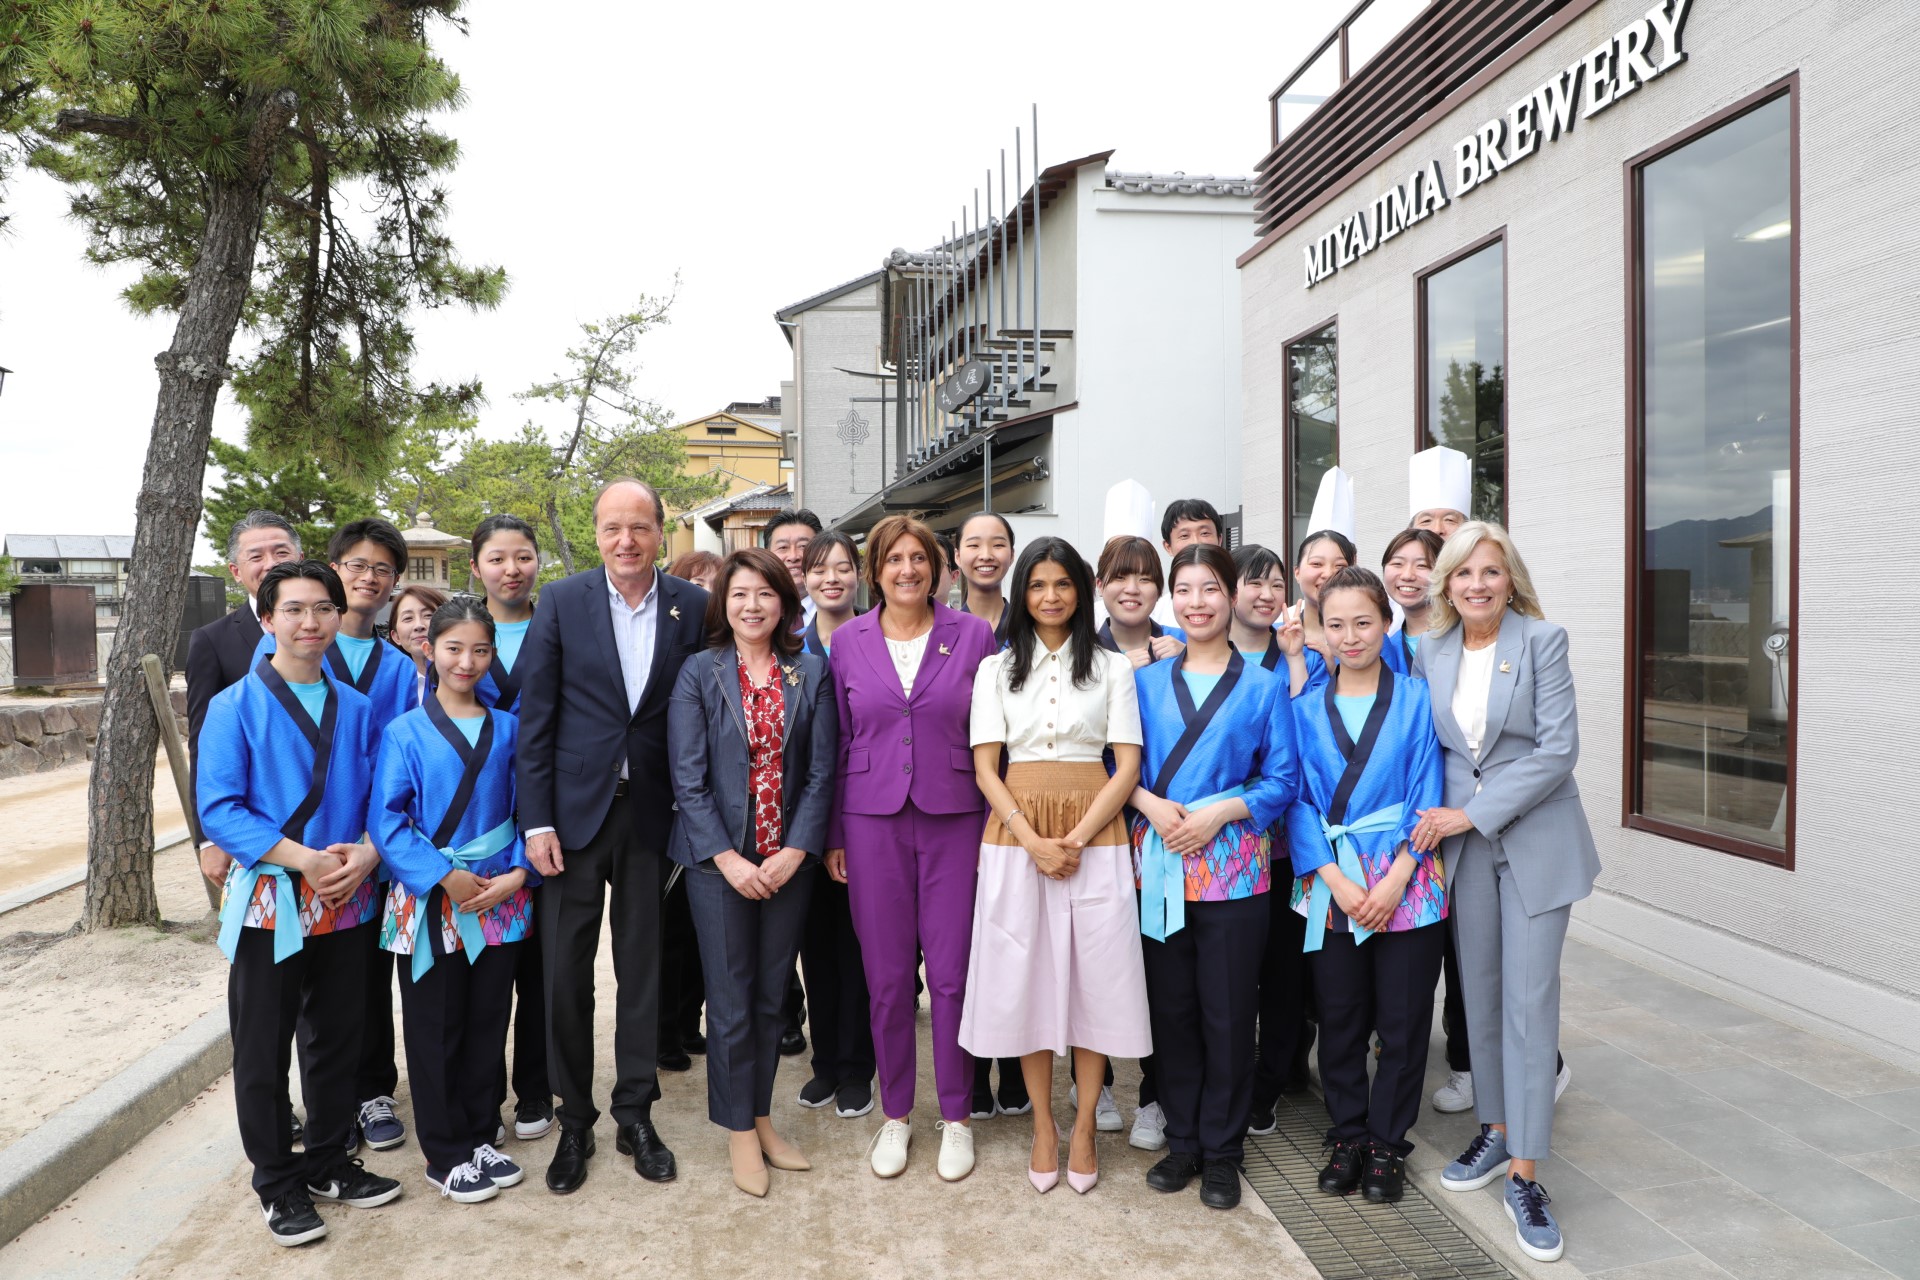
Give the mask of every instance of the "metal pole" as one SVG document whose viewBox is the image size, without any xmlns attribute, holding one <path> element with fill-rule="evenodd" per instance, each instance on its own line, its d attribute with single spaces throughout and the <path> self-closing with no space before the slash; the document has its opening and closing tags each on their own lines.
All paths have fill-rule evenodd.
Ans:
<svg viewBox="0 0 1920 1280">
<path fill-rule="evenodd" d="M 992 438 L 990 434 L 985 437 L 983 444 L 983 510 L 993 512 L 992 475 Z"/>
<path fill-rule="evenodd" d="M 1041 353 L 1041 341 L 1044 330 L 1041 311 L 1041 259 L 1040 208 L 1041 172 L 1036 103 L 1033 107 L 1033 163 L 1035 175 L 1034 200 L 1035 241 L 1034 248 L 1034 288 L 1035 382 L 1039 381 L 1042 360 Z"/>
<path fill-rule="evenodd" d="M 1025 209 L 1022 170 L 1024 155 L 1020 128 L 1016 127 L 1015 170 L 1015 193 L 1014 202 L 1017 243 L 1015 280 L 1013 286 L 1016 330 L 1024 330 L 1025 264 Z M 1016 337 L 1016 378 L 1024 391 L 1025 371 L 1025 356 L 1024 337 Z"/>
</svg>

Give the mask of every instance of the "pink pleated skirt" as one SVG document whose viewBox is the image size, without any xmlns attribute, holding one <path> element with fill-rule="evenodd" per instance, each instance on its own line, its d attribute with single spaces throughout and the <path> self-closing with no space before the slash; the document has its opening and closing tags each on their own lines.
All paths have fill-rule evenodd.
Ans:
<svg viewBox="0 0 1920 1280">
<path fill-rule="evenodd" d="M 1144 1057 L 1152 1052 L 1137 905 L 1130 853 L 1122 820 L 1116 816 L 1082 852 L 1076 874 L 1061 881 L 1042 876 L 1019 841 L 990 814 L 981 845 L 968 979 L 959 1033 L 960 1045 L 976 1057 L 1013 1057 L 1044 1050 L 1063 1055 L 1073 1046 L 1117 1057 Z M 1029 762 L 1010 765 L 1006 779 L 1020 810 L 1042 835 L 1055 839 L 1070 833 L 1109 779 L 1103 764 Z"/>
</svg>

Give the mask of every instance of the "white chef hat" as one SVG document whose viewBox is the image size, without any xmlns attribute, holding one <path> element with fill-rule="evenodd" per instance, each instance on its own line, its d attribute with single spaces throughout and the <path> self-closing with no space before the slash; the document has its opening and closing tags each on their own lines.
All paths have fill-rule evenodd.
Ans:
<svg viewBox="0 0 1920 1280">
<path fill-rule="evenodd" d="M 1116 483 L 1107 491 L 1103 521 L 1102 544 L 1116 536 L 1139 536 L 1156 543 L 1158 537 L 1154 502 L 1149 491 L 1137 481 L 1129 478 Z"/>
<path fill-rule="evenodd" d="M 1452 510 L 1470 517 L 1472 510 L 1472 463 L 1466 454 L 1448 447 L 1436 446 L 1414 454 L 1409 460 L 1409 520 L 1428 510 Z"/>
<path fill-rule="evenodd" d="M 1350 478 L 1340 467 L 1336 466 L 1325 471 L 1313 505 L 1308 525 L 1308 533 L 1330 530 L 1340 533 L 1351 542 L 1355 540 L 1357 528 L 1353 488 Z"/>
</svg>

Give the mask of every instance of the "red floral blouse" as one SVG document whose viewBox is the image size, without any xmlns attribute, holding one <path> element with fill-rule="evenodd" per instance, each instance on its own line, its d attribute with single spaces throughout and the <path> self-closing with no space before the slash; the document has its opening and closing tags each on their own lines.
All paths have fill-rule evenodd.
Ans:
<svg viewBox="0 0 1920 1280">
<path fill-rule="evenodd" d="M 780 666 L 776 660 L 770 664 L 765 686 L 754 683 L 744 662 L 738 668 L 742 705 L 746 721 L 753 809 L 752 848 L 741 852 L 764 860 L 783 848 L 782 816 L 784 701 Z"/>
</svg>

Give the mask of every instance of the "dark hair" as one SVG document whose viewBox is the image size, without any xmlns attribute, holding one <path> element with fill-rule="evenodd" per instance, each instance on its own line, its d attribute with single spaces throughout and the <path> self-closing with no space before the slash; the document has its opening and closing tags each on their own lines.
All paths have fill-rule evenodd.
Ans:
<svg viewBox="0 0 1920 1280">
<path fill-rule="evenodd" d="M 962 520 L 956 531 L 956 540 L 964 534 L 967 526 L 977 519 L 988 518 L 996 520 L 1003 526 L 1010 548 L 1016 546 L 1016 538 L 1010 523 L 1003 514 L 986 510 L 980 510 L 969 515 Z"/>
<path fill-rule="evenodd" d="M 343 585 L 337 573 L 326 563 L 315 560 L 289 560 L 277 564 L 264 575 L 256 593 L 256 605 L 258 616 L 264 619 L 272 613 L 276 604 L 281 583 L 295 579 L 317 581 L 327 588 L 329 597 L 336 608 L 345 611 L 346 599 Z"/>
<path fill-rule="evenodd" d="M 396 575 L 405 571 L 409 558 L 407 545 L 399 530 L 387 520 L 370 518 L 350 522 L 336 530 L 328 541 L 327 554 L 329 562 L 336 563 L 354 546 L 363 541 L 371 541 L 391 556 Z"/>
<path fill-rule="evenodd" d="M 862 568 L 863 578 L 875 608 L 884 607 L 885 597 L 879 578 L 884 562 L 894 543 L 905 537 L 912 537 L 920 543 L 932 571 L 943 554 L 937 537 L 925 523 L 908 515 L 896 514 L 881 519 L 870 532 L 867 541 L 867 551 Z M 928 587 L 930 601 L 937 583 L 929 580 Z"/>
<path fill-rule="evenodd" d="M 265 528 L 277 529 L 287 534 L 298 554 L 301 548 L 300 538 L 297 532 L 286 518 L 274 512 L 258 509 L 249 511 L 230 527 L 226 544 L 227 561 L 234 562 L 240 537 L 247 532 Z"/>
<path fill-rule="evenodd" d="M 1238 579 L 1263 578 L 1277 574 L 1284 577 L 1288 569 L 1280 555 L 1260 544 L 1244 544 L 1232 552 L 1232 558 Z"/>
<path fill-rule="evenodd" d="M 835 531 L 822 533 L 810 541 L 803 556 L 803 572 L 809 572 L 826 561 L 834 550 L 843 550 L 853 566 L 857 577 L 861 564 L 861 556 L 858 548 L 848 535 Z"/>
<path fill-rule="evenodd" d="M 657 521 L 664 532 L 665 522 L 664 505 L 658 492 L 652 485 L 636 477 L 628 476 L 619 476 L 605 482 L 596 493 L 592 509 L 594 520 L 597 527 L 598 507 L 600 502 L 610 490 L 624 484 L 636 485 L 651 498 Z"/>
<path fill-rule="evenodd" d="M 760 545 L 764 547 L 770 547 L 774 532 L 781 527 L 791 524 L 806 525 L 816 536 L 822 532 L 823 526 L 818 517 L 809 509 L 783 508 L 773 513 L 762 529 Z"/>
<path fill-rule="evenodd" d="M 718 574 L 722 559 L 711 551 L 695 550 L 680 554 L 665 570 L 670 576 L 691 581 L 703 572 Z"/>
<path fill-rule="evenodd" d="M 1179 523 L 1204 520 L 1212 523 L 1221 542 L 1225 543 L 1226 535 L 1224 521 L 1212 504 L 1202 499 L 1179 499 L 1170 503 L 1163 512 L 1161 527 L 1163 544 L 1170 542 L 1174 526 Z"/>
<path fill-rule="evenodd" d="M 957 576 L 960 572 L 957 561 L 957 548 L 953 535 L 945 532 L 938 532 L 934 535 L 944 556 L 945 566 L 947 572 Z"/>
<path fill-rule="evenodd" d="M 436 609 L 429 623 L 427 641 L 429 652 L 445 632 L 454 626 L 469 622 L 479 622 L 485 627 L 488 645 L 497 645 L 495 622 L 482 597 L 471 595 L 457 595 L 450 598 Z M 436 692 L 439 684 L 438 670 L 429 653 L 426 675 L 428 690 Z"/>
<path fill-rule="evenodd" d="M 1432 530 L 1409 527 L 1397 534 L 1388 543 L 1381 559 L 1383 568 L 1409 542 L 1418 542 L 1426 552 L 1430 566 L 1437 562 L 1444 540 Z"/>
<path fill-rule="evenodd" d="M 1335 590 L 1356 590 L 1365 593 L 1376 606 L 1383 622 L 1391 624 L 1392 613 L 1385 587 L 1381 579 L 1372 571 L 1363 567 L 1351 565 L 1336 572 L 1322 586 L 1320 596 L 1323 603 Z"/>
<path fill-rule="evenodd" d="M 1350 565 L 1357 557 L 1357 550 L 1353 542 L 1340 532 L 1330 529 L 1322 529 L 1308 534 L 1300 543 L 1296 557 L 1296 565 L 1307 558 L 1307 550 L 1317 542 L 1324 539 L 1334 542 Z"/>
<path fill-rule="evenodd" d="M 410 584 L 393 596 L 390 603 L 390 618 L 395 617 L 406 600 L 410 598 L 417 598 L 423 602 L 431 612 L 436 613 L 450 598 L 447 593 L 427 584 Z"/>
<path fill-rule="evenodd" d="M 488 516 L 476 526 L 471 539 L 471 553 L 474 560 L 478 560 L 487 541 L 498 532 L 516 532 L 526 537 L 538 554 L 538 539 L 534 528 L 529 522 L 515 515 L 503 513 Z"/>
<path fill-rule="evenodd" d="M 755 547 L 735 549 L 721 563 L 709 598 L 705 622 L 708 646 L 716 649 L 733 641 L 732 627 L 727 615 L 727 598 L 732 577 L 745 569 L 759 575 L 780 599 L 781 616 L 772 637 L 772 647 L 779 656 L 790 657 L 799 651 L 802 641 L 795 627 L 802 614 L 798 592 L 785 565 L 767 549 Z"/>
<path fill-rule="evenodd" d="M 1052 562 L 1065 569 L 1076 593 L 1076 606 L 1069 628 L 1072 651 L 1072 681 L 1076 688 L 1086 688 L 1093 680 L 1093 664 L 1099 647 L 1095 631 L 1093 601 L 1095 591 L 1092 572 L 1074 547 L 1063 538 L 1043 535 L 1020 554 L 1010 579 L 1015 588 L 1008 593 L 1007 633 L 1009 649 L 1007 672 L 1010 690 L 1020 691 L 1030 673 L 1038 646 L 1037 626 L 1027 608 L 1026 599 L 1030 577 L 1040 564 Z"/>
<path fill-rule="evenodd" d="M 1164 593 L 1166 582 L 1158 551 L 1148 539 L 1134 535 L 1117 535 L 1107 540 L 1099 558 L 1096 575 L 1099 581 L 1106 582 L 1124 576 L 1136 574 L 1149 577 L 1159 591 Z"/>
<path fill-rule="evenodd" d="M 1180 569 L 1196 564 L 1210 571 L 1222 584 L 1230 599 L 1237 595 L 1238 574 L 1232 556 L 1223 548 L 1215 544 L 1191 543 L 1174 554 L 1168 572 L 1169 592 Z"/>
</svg>

